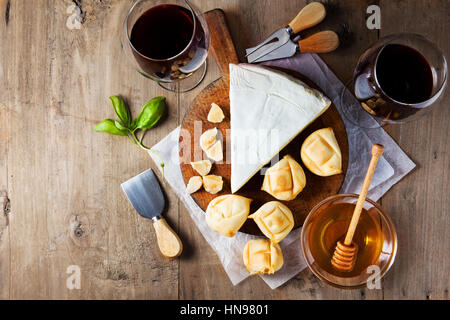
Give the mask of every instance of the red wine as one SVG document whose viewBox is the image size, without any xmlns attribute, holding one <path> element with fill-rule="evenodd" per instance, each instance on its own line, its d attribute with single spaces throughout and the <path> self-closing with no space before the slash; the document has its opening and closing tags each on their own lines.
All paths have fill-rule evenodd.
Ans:
<svg viewBox="0 0 450 320">
<path fill-rule="evenodd" d="M 194 27 L 194 21 L 191 12 L 187 9 L 177 5 L 164 4 L 152 8 L 143 13 L 133 26 L 130 39 L 135 49 L 141 54 L 152 59 L 168 59 L 178 54 L 187 47 L 193 35 Z"/>
<path fill-rule="evenodd" d="M 397 44 L 387 44 L 381 51 L 378 57 L 376 65 L 376 77 L 381 88 L 390 98 L 403 103 L 412 104 L 423 102 L 427 100 L 431 97 L 433 86 L 433 80 L 431 68 L 425 57 L 418 51 L 408 46 Z"/>
<path fill-rule="evenodd" d="M 385 121 L 403 121 L 424 112 L 432 103 L 429 98 L 432 98 L 434 82 L 431 66 L 427 60 L 420 52 L 413 48 L 402 44 L 391 44 L 373 46 L 364 53 L 359 60 L 354 75 L 354 89 L 355 95 L 360 102 L 363 109 L 380 120 Z"/>
<path fill-rule="evenodd" d="M 144 12 L 137 20 L 131 30 L 130 39 L 133 54 L 142 71 L 143 74 L 166 82 L 170 82 L 187 77 L 195 71 L 202 65 L 206 58 L 207 52 L 207 48 L 209 44 L 202 25 L 197 17 L 188 9 L 182 6 L 167 4 L 163 4 L 151 8 Z"/>
</svg>

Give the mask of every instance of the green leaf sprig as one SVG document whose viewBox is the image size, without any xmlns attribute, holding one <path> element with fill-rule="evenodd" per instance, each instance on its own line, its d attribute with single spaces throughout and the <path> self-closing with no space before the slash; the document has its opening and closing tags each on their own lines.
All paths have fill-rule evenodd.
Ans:
<svg viewBox="0 0 450 320">
<path fill-rule="evenodd" d="M 110 97 L 115 112 L 119 119 L 119 120 L 106 119 L 94 126 L 94 130 L 98 132 L 103 132 L 119 136 L 126 136 L 135 144 L 147 151 L 154 153 L 160 160 L 160 165 L 164 173 L 164 162 L 158 153 L 145 146 L 142 142 L 145 132 L 156 125 L 164 113 L 166 106 L 165 101 L 165 97 L 156 97 L 147 102 L 143 107 L 138 117 L 132 120 L 130 109 L 122 97 L 114 96 Z M 141 138 L 138 138 L 138 131 L 142 132 Z"/>
</svg>

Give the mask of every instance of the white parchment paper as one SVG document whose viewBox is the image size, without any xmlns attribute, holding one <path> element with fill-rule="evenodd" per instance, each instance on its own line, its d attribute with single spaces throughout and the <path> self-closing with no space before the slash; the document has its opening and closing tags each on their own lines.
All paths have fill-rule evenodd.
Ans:
<svg viewBox="0 0 450 320">
<path fill-rule="evenodd" d="M 294 70 L 304 75 L 316 83 L 333 102 L 341 114 L 345 124 L 349 141 L 349 160 L 347 173 L 340 193 L 359 193 L 370 158 L 370 151 L 373 144 L 378 143 L 385 147 L 385 151 L 377 166 L 368 196 L 376 201 L 384 194 L 397 182 L 416 166 L 388 134 L 382 128 L 370 129 L 362 129 L 347 120 L 342 114 L 340 100 L 340 94 L 344 87 L 342 83 L 316 54 L 300 54 L 291 58 L 263 63 L 267 65 L 272 65 Z M 209 229 L 204 218 L 204 212 L 194 201 L 186 189 L 179 165 L 178 146 L 180 127 L 178 127 L 152 148 L 163 158 L 165 165 L 164 176 L 170 186 L 184 204 L 205 239 L 216 252 L 223 266 L 234 286 L 249 276 L 243 264 L 242 257 L 242 252 L 245 245 L 253 236 L 238 232 L 233 238 L 222 236 Z M 307 266 L 302 254 L 300 239 L 301 227 L 292 231 L 280 244 L 284 258 L 284 266 L 273 275 L 260 276 L 273 290 L 295 276 Z M 160 159 L 151 152 L 148 152 L 156 164 L 160 164 Z M 367 117 L 366 121 L 375 121 L 361 109 L 361 117 Z"/>
</svg>

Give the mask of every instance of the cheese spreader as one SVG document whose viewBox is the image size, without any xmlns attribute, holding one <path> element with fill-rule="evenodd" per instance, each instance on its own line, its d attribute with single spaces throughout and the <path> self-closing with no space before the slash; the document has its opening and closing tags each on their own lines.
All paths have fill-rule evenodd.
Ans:
<svg viewBox="0 0 450 320">
<path fill-rule="evenodd" d="M 157 242 L 161 252 L 164 256 L 172 258 L 181 254 L 183 247 L 180 239 L 178 236 L 168 224 L 161 214 L 165 206 L 165 199 L 156 176 L 151 168 L 121 184 L 122 189 L 135 210 L 144 218 L 152 219 L 157 238 Z"/>
<path fill-rule="evenodd" d="M 299 32 L 319 24 L 326 17 L 326 11 L 324 5 L 318 2 L 313 2 L 304 7 L 291 22 L 287 26 L 276 31 L 256 47 L 246 49 L 246 55 L 248 63 L 255 63 L 284 58 L 292 56 L 297 52 L 308 52 L 323 53 L 335 50 L 339 45 L 339 39 L 336 33 L 332 31 L 322 31 L 314 34 L 304 39 L 297 41 L 291 39 Z"/>
</svg>

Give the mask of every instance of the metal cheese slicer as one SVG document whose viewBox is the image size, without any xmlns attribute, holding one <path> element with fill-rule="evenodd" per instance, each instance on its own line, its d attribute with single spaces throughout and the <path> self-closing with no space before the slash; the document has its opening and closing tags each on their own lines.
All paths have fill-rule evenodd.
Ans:
<svg viewBox="0 0 450 320">
<path fill-rule="evenodd" d="M 161 214 L 165 206 L 165 199 L 156 176 L 151 168 L 121 184 L 121 186 L 127 197 L 134 208 L 142 217 L 152 219 L 157 238 L 157 242 L 161 252 L 164 256 L 172 258 L 180 255 L 183 248 L 180 238 L 178 236 L 168 224 Z"/>
</svg>

